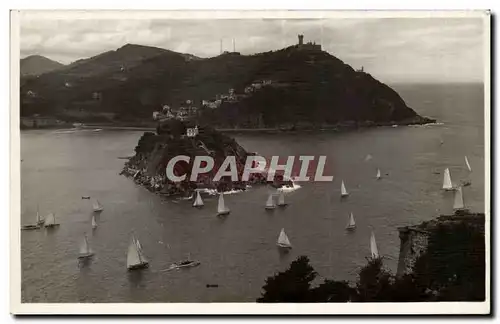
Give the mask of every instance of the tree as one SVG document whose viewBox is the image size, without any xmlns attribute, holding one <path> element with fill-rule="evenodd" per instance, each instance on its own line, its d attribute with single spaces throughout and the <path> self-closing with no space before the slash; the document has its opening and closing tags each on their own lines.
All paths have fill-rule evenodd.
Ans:
<svg viewBox="0 0 500 324">
<path fill-rule="evenodd" d="M 312 300 L 316 302 L 346 302 L 356 300 L 357 296 L 356 289 L 352 288 L 347 281 L 338 281 L 326 279 L 325 278 L 324 282 L 317 287 L 312 289 L 311 292 Z"/>
<path fill-rule="evenodd" d="M 412 274 L 415 279 L 415 284 L 429 289 L 436 292 L 438 300 L 454 301 L 465 300 L 482 301 L 485 297 L 485 250 L 484 231 L 480 228 L 468 224 L 464 222 L 439 224 L 429 237 L 427 250 L 417 260 Z"/>
<path fill-rule="evenodd" d="M 391 301 L 391 286 L 394 279 L 391 273 L 384 269 L 383 266 L 382 258 L 369 259 L 367 265 L 360 270 L 357 285 L 356 283 L 358 301 L 366 302 L 383 301 Z"/>
<path fill-rule="evenodd" d="M 309 263 L 309 259 L 305 256 L 300 256 L 297 260 L 293 261 L 290 266 L 286 271 L 278 273 L 273 276 L 266 279 L 266 283 L 263 288 L 264 292 L 261 297 L 257 299 L 257 302 L 311 302 L 310 283 L 316 278 L 317 274 Z"/>
</svg>

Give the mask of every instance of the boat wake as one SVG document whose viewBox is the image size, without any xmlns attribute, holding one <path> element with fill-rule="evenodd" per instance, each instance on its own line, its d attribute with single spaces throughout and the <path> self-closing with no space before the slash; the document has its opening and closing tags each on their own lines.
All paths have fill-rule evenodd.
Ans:
<svg viewBox="0 0 500 324">
<path fill-rule="evenodd" d="M 297 190 L 301 188 L 302 187 L 298 184 L 294 182 L 292 187 L 288 186 L 284 186 L 280 188 L 277 189 L 277 191 L 286 192 L 292 192 Z"/>
<path fill-rule="evenodd" d="M 72 129 L 70 130 L 61 130 L 53 132 L 53 134 L 71 134 L 79 131 L 76 129 Z"/>
<path fill-rule="evenodd" d="M 437 122 L 435 123 L 420 124 L 408 125 L 411 127 L 415 127 L 422 128 L 434 126 L 441 126 L 445 124 L 441 122 Z"/>
<path fill-rule="evenodd" d="M 204 189 L 198 189 L 199 192 L 214 196 L 215 195 L 219 194 L 219 192 L 215 189 L 210 189 L 206 188 Z M 240 193 L 246 191 L 244 190 L 239 189 L 237 190 L 233 190 L 222 192 L 225 195 L 235 194 Z M 251 186 L 247 186 L 248 189 Z"/>
</svg>

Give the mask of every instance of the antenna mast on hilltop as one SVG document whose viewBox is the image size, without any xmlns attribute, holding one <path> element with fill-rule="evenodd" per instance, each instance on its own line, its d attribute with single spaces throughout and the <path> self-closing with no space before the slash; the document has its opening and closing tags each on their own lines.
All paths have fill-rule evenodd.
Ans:
<svg viewBox="0 0 500 324">
<path fill-rule="evenodd" d="M 222 54 L 223 45 L 223 41 L 221 38 L 220 40 L 220 54 Z"/>
<path fill-rule="evenodd" d="M 234 37 L 232 41 L 233 43 L 233 52 L 236 52 L 235 47 L 235 40 Z"/>
</svg>

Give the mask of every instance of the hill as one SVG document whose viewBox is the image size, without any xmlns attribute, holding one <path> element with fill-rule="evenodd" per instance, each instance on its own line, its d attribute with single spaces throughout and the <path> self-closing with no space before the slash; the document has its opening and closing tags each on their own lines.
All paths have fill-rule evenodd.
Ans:
<svg viewBox="0 0 500 324">
<path fill-rule="evenodd" d="M 21 89 L 21 114 L 43 113 L 57 115 L 64 119 L 70 116 L 84 120 L 90 120 L 107 112 L 108 119 L 115 121 L 150 119 L 153 111 L 159 110 L 166 104 L 174 108 L 184 106 L 189 99 L 199 110 L 197 117 L 199 122 L 221 127 L 270 127 L 301 124 L 378 123 L 406 123 L 427 121 L 416 114 L 393 89 L 375 79 L 368 73 L 356 71 L 334 56 L 316 47 L 291 46 L 282 50 L 246 56 L 235 53 L 227 53 L 211 58 L 205 59 L 165 50 L 135 45 L 127 45 L 117 50 L 107 52 L 92 58 L 76 62 L 65 68 L 26 82 Z M 216 110 L 202 106 L 202 102 L 213 102 L 219 100 Z"/>
<path fill-rule="evenodd" d="M 52 71 L 62 68 L 64 65 L 58 62 L 49 59 L 43 56 L 37 55 L 32 55 L 27 57 L 20 60 L 20 72 L 21 76 L 35 76 L 43 74 Z"/>
</svg>

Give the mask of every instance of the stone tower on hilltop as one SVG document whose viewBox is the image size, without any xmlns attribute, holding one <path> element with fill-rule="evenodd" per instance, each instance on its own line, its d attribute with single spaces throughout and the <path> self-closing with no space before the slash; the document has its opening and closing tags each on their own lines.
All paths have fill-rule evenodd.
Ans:
<svg viewBox="0 0 500 324">
<path fill-rule="evenodd" d="M 296 46 L 296 48 L 303 50 L 316 50 L 321 51 L 321 45 L 314 42 L 315 43 L 310 42 L 304 43 L 304 35 L 300 34 L 298 36 L 298 43 Z"/>
</svg>

